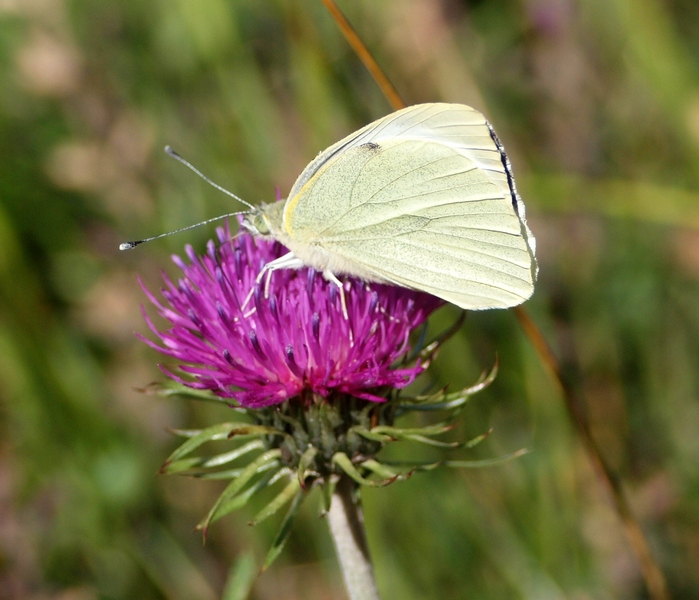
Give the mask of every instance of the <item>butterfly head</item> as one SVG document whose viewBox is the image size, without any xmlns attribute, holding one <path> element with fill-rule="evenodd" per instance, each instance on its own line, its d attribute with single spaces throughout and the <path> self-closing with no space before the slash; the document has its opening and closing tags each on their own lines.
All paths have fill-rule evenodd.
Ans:
<svg viewBox="0 0 699 600">
<path fill-rule="evenodd" d="M 266 237 L 270 236 L 271 232 L 269 221 L 264 211 L 264 206 L 256 207 L 248 213 L 244 214 L 241 222 L 241 226 L 252 235 L 258 237 Z"/>
<path fill-rule="evenodd" d="M 279 239 L 282 219 L 282 213 L 285 203 L 285 199 L 271 204 L 264 204 L 255 207 L 251 210 L 243 215 L 241 226 L 252 235 L 258 237 Z"/>
</svg>

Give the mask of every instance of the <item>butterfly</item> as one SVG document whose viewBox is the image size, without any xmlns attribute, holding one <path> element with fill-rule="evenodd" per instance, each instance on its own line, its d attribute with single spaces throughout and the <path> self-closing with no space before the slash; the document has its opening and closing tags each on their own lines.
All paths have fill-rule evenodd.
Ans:
<svg viewBox="0 0 699 600">
<path fill-rule="evenodd" d="M 432 103 L 407 107 L 373 122 L 321 152 L 301 173 L 286 199 L 256 207 L 243 216 L 242 226 L 254 235 L 275 239 L 291 251 L 266 265 L 259 278 L 277 269 L 312 267 L 340 286 L 337 275 L 354 276 L 368 282 L 386 283 L 426 292 L 464 309 L 476 310 L 513 307 L 531 297 L 538 271 L 535 255 L 535 240 L 525 220 L 525 207 L 517 192 L 510 163 L 502 145 L 486 118 L 473 108 L 460 104 Z"/>
</svg>

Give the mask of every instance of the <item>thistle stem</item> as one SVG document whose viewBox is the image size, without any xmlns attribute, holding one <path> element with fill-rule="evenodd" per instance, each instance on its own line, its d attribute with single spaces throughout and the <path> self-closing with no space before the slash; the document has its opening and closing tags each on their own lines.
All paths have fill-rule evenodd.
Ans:
<svg viewBox="0 0 699 600">
<path fill-rule="evenodd" d="M 350 478 L 345 476 L 340 479 L 333 494 L 330 508 L 327 515 L 327 519 L 342 571 L 346 587 L 350 600 L 380 600 L 374 578 L 373 569 L 369 554 L 361 508 L 353 501 L 352 492 L 355 484 Z"/>
</svg>

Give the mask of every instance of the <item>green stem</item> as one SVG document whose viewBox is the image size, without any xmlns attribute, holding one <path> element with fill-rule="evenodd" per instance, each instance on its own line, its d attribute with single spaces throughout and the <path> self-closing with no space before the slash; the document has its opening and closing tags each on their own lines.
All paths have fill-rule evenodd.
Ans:
<svg viewBox="0 0 699 600">
<path fill-rule="evenodd" d="M 343 476 L 338 482 L 332 497 L 331 505 L 327 515 L 328 522 L 339 560 L 345 583 L 350 600 L 380 600 L 373 574 L 373 567 L 370 559 L 361 509 L 353 500 L 352 492 L 356 484 L 348 476 Z"/>
</svg>

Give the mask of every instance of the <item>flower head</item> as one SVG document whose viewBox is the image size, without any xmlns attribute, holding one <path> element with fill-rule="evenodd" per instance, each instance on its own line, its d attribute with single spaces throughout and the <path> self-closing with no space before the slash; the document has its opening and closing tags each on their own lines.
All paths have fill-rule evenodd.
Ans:
<svg viewBox="0 0 699 600">
<path fill-rule="evenodd" d="M 311 269 L 274 271 L 266 293 L 264 285 L 255 285 L 262 266 L 287 252 L 283 246 L 242 233 L 231 240 L 229 228 L 217 229 L 218 245 L 210 241 L 205 254 L 198 257 L 190 245 L 185 248 L 189 263 L 174 255 L 173 260 L 183 273 L 177 284 L 165 275 L 164 304 L 144 287 L 145 294 L 171 326 L 161 332 L 144 313 L 147 323 L 161 343 L 143 340 L 159 351 L 184 363 L 180 368 L 187 376 L 181 377 L 165 371 L 170 377 L 192 388 L 207 389 L 222 397 L 233 399 L 243 407 L 254 408 L 276 404 L 298 397 L 304 400 L 319 396 L 327 399 L 339 394 L 376 402 L 384 401 L 386 389 L 405 387 L 424 370 L 419 361 L 397 366 L 410 350 L 409 337 L 411 331 L 423 322 L 442 302 L 429 295 L 392 286 L 365 283 L 356 279 L 349 279 L 343 284 L 348 315 L 343 314 L 339 289 Z M 251 301 L 244 305 L 252 289 Z"/>
</svg>

